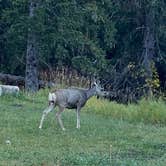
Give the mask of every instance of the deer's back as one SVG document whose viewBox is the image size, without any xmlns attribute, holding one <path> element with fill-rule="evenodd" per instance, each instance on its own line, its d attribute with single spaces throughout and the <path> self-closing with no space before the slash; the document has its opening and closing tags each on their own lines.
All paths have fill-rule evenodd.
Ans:
<svg viewBox="0 0 166 166">
<path fill-rule="evenodd" d="M 58 90 L 55 92 L 57 99 L 57 104 L 60 104 L 58 105 L 63 106 L 67 108 L 77 108 L 77 106 L 81 106 L 80 107 L 84 106 L 85 102 L 86 104 L 87 98 L 86 91 L 82 89 L 77 89 L 71 88 L 73 89 L 62 89 Z"/>
</svg>

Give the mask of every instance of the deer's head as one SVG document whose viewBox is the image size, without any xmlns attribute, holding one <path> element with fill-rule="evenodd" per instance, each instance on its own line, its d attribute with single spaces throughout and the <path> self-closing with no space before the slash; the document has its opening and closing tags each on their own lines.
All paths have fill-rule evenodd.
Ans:
<svg viewBox="0 0 166 166">
<path fill-rule="evenodd" d="M 98 82 L 94 81 L 92 87 L 94 87 L 96 92 L 96 95 L 100 95 L 102 93 L 103 89 L 101 86 L 99 80 Z"/>
</svg>

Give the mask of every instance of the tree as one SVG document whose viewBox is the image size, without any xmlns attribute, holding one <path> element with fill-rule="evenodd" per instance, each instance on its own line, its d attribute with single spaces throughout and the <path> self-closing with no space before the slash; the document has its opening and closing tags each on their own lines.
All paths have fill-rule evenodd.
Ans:
<svg viewBox="0 0 166 166">
<path fill-rule="evenodd" d="M 28 5 L 27 0 L 22 1 L 20 0 L 4 0 L 0 1 L 0 68 L 1 72 L 14 74 L 19 75 L 23 75 L 25 72 L 25 56 L 24 56 L 26 52 L 27 32 L 27 24 L 28 20 L 27 17 L 28 9 Z"/>
<path fill-rule="evenodd" d="M 114 10 L 113 14 L 111 9 L 110 11 L 109 9 L 111 18 L 115 24 L 117 31 L 116 36 L 115 34 L 116 42 L 115 47 L 111 49 L 107 52 L 107 57 L 110 61 L 108 70 L 105 70 L 103 75 L 106 81 L 104 81 L 108 88 L 111 86 L 110 90 L 113 91 L 113 95 L 116 100 L 123 101 L 125 102 L 139 99 L 142 96 L 151 94 L 152 91 L 156 93 L 160 86 L 159 77 L 164 79 L 163 72 L 163 67 L 165 54 L 165 50 L 163 46 L 163 41 L 166 36 L 163 30 L 164 25 L 164 21 L 163 21 L 165 13 L 164 7 L 165 5 L 165 1 L 152 1 L 148 0 L 144 1 L 140 0 L 132 1 L 129 0 L 125 1 L 113 1 Z M 163 34 L 161 38 L 161 33 Z"/>
<path fill-rule="evenodd" d="M 143 61 L 143 63 L 142 61 L 145 71 L 145 82 L 147 82 L 147 84 L 146 88 L 148 96 L 152 94 L 152 86 L 151 84 L 153 80 L 153 73 L 152 66 L 154 62 L 155 50 L 155 42 L 156 44 L 155 37 L 155 13 L 154 9 L 152 5 L 149 5 L 149 8 L 145 10 L 145 16 L 144 14 L 145 19 L 144 28 L 143 47 L 142 55 Z"/>
<path fill-rule="evenodd" d="M 38 79 L 38 72 L 37 65 L 38 67 L 37 50 L 37 43 L 34 29 L 33 29 L 34 27 L 32 26 L 34 22 L 35 15 L 35 11 L 37 7 L 38 4 L 37 1 L 31 0 L 29 2 L 29 17 L 31 24 L 28 29 L 27 47 L 26 60 L 26 66 L 25 83 L 25 88 L 27 91 L 36 92 L 38 89 L 38 84 L 39 86 Z"/>
<path fill-rule="evenodd" d="M 113 91 L 119 101 L 126 100 L 131 97 L 138 99 L 145 94 L 150 94 L 150 91 L 156 91 L 160 85 L 163 90 L 166 85 L 166 49 L 165 45 L 166 35 L 165 27 L 166 4 L 165 0 L 155 1 L 157 0 L 117 0 L 103 0 L 99 1 L 95 0 L 91 1 L 83 0 L 49 0 L 45 1 L 13 0 L 0 0 L 0 7 L 0 68 L 1 72 L 24 76 L 26 67 L 27 70 L 26 75 L 28 80 L 26 86 L 28 90 L 36 91 L 37 87 L 37 65 L 42 70 L 48 69 L 48 65 L 52 69 L 58 66 L 68 66 L 77 70 L 86 75 L 98 75 L 101 79 L 107 89 Z M 36 87 L 33 89 L 33 84 Z M 32 15 L 30 17 L 30 10 Z"/>
</svg>

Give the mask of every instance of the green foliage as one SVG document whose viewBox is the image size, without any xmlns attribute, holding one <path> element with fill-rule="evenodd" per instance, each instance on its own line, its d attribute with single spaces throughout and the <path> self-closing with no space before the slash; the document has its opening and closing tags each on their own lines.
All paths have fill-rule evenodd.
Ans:
<svg viewBox="0 0 166 166">
<path fill-rule="evenodd" d="M 74 0 L 70 1 L 66 0 L 60 1 L 50 0 L 40 1 L 36 11 L 35 16 L 32 20 L 28 18 L 29 13 L 28 8 L 29 4 L 29 0 L 0 0 L 0 72 L 22 75 L 24 75 L 25 71 L 25 61 L 27 42 L 27 34 L 29 29 L 33 29 L 35 33 L 37 42 L 38 49 L 39 69 L 48 69 L 49 67 L 53 68 L 59 66 L 69 66 L 85 74 L 96 75 L 109 82 L 117 82 L 114 79 L 116 75 L 120 74 L 130 63 L 134 64 L 137 71 L 132 71 L 131 75 L 137 75 L 137 78 L 132 77 L 131 79 L 132 85 L 136 86 L 140 85 L 141 88 L 147 85 L 153 84 L 152 86 L 156 88 L 160 85 L 164 90 L 166 77 L 165 76 L 166 70 L 165 66 L 166 60 L 166 51 L 165 42 L 166 38 L 165 27 L 165 18 L 166 12 L 164 8 L 166 5 L 164 0 L 158 1 L 154 0 L 140 1 L 129 1 L 99 0 L 101 1 Z M 142 72 L 143 67 L 141 65 L 143 57 L 142 56 L 144 35 L 146 27 L 145 17 L 148 12 L 153 18 L 153 25 L 149 28 L 154 30 L 154 37 L 156 42 L 155 49 L 155 54 L 152 60 L 156 68 L 153 73 L 155 78 L 153 80 L 147 80 L 142 77 L 140 83 L 138 80 Z M 111 74 L 114 69 L 117 73 L 115 75 Z M 132 86 L 128 85 L 130 89 L 134 89 Z"/>
<path fill-rule="evenodd" d="M 153 63 L 152 62 L 151 66 L 153 74 L 153 75 L 152 79 L 148 79 L 144 81 L 146 81 L 146 85 L 145 86 L 147 85 L 149 88 L 150 86 L 153 91 L 157 90 L 160 86 L 160 82 L 158 73 Z"/>
<path fill-rule="evenodd" d="M 111 48 L 114 42 L 114 35 L 116 31 L 114 27 L 114 23 L 109 20 L 108 15 L 104 7 L 101 2 L 95 3 L 95 1 L 89 2 L 84 1 L 80 2 L 74 1 L 56 1 L 51 0 L 45 1 L 40 2 L 39 6 L 36 13 L 35 18 L 32 20 L 28 19 L 28 1 L 26 0 L 24 1 L 7 1 L 8 7 L 3 6 L 1 10 L 1 21 L 5 28 L 1 35 L 1 39 L 7 39 L 3 44 L 7 48 L 4 48 L 3 52 L 6 56 L 4 62 L 9 64 L 10 68 L 6 68 L 6 65 L 1 65 L 1 69 L 5 70 L 8 72 L 17 74 L 20 70 L 18 69 L 23 69 L 25 65 L 26 44 L 28 28 L 30 28 L 34 30 L 36 34 L 38 46 L 39 54 L 39 60 L 41 67 L 47 63 L 57 65 L 70 66 L 74 67 L 83 72 L 85 72 L 82 67 L 76 59 L 79 57 L 83 59 L 84 63 L 88 62 L 85 67 L 90 65 L 89 71 L 92 73 L 100 69 L 105 62 L 106 48 Z M 97 62 L 93 65 L 91 65 L 95 60 Z"/>
<path fill-rule="evenodd" d="M 1 33 L 0 37 L 0 41 L 2 44 L 1 52 L 2 50 L 1 57 L 2 55 L 0 70 L 2 70 L 6 72 L 9 72 L 18 74 L 22 74 L 20 71 L 24 71 L 25 64 L 24 59 L 26 57 L 24 57 L 26 49 L 26 45 L 27 19 L 27 1 L 2 1 L 3 6 L 0 10 L 0 15 L 1 19 L 0 24 Z"/>
</svg>

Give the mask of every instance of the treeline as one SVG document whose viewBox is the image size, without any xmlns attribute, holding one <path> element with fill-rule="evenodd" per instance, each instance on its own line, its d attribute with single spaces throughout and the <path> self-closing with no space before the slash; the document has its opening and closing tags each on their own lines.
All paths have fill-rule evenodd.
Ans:
<svg viewBox="0 0 166 166">
<path fill-rule="evenodd" d="M 137 100 L 143 95 L 150 95 L 153 93 L 157 93 L 161 90 L 164 91 L 166 86 L 166 30 L 166 12 L 165 8 L 166 4 L 164 0 L 157 1 L 153 0 L 94 0 L 90 1 L 84 0 L 23 0 L 0 0 L 0 72 L 26 76 L 27 87 L 31 89 L 33 85 L 37 83 L 37 79 L 34 81 L 29 81 L 38 75 L 38 71 L 48 70 L 53 71 L 57 66 L 62 67 L 67 67 L 75 69 L 83 75 L 93 76 L 99 78 L 105 87 L 112 92 L 111 98 L 117 98 L 121 101 L 126 96 L 130 96 L 130 100 Z"/>
</svg>

